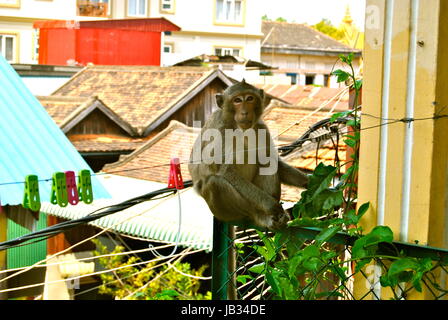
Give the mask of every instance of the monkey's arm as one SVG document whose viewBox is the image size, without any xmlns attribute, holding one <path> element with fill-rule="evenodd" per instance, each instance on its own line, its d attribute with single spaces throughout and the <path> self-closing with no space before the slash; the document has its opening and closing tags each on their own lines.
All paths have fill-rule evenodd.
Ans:
<svg viewBox="0 0 448 320">
<path fill-rule="evenodd" d="M 268 193 L 242 177 L 236 172 L 232 166 L 222 165 L 219 171 L 219 175 L 223 178 L 234 187 L 234 188 L 240 195 L 243 198 L 247 201 L 249 205 L 259 209 L 267 213 L 284 211 L 278 201 Z"/>
<path fill-rule="evenodd" d="M 284 162 L 280 159 L 279 158 L 279 163 L 278 167 L 281 184 L 282 183 L 302 188 L 307 186 L 309 180 L 307 175 L 297 169 L 292 167 Z"/>
</svg>

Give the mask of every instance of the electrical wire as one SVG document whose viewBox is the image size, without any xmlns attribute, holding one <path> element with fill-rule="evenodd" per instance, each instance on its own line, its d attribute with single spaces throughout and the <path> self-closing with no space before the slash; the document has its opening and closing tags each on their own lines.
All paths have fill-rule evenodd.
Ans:
<svg viewBox="0 0 448 320">
<path fill-rule="evenodd" d="M 50 237 L 67 230 L 75 227 L 101 218 L 117 212 L 122 211 L 135 205 L 151 199 L 162 194 L 169 193 L 173 193 L 178 190 L 175 188 L 163 188 L 122 202 L 120 203 L 101 208 L 94 211 L 81 218 L 73 220 L 65 221 L 49 227 L 33 232 L 17 238 L 0 243 L 0 251 L 12 248 L 26 241 L 42 237 Z M 184 186 L 188 187 L 192 186 L 192 181 L 184 181 Z"/>
<path fill-rule="evenodd" d="M 56 262 L 36 265 L 35 268 L 43 267 L 47 267 L 56 265 L 69 264 L 75 262 L 82 262 L 91 260 L 95 260 L 100 258 L 117 256 L 134 254 L 146 252 L 154 250 L 153 248 L 145 248 L 143 249 L 133 250 L 115 253 L 111 253 L 102 255 L 98 255 L 89 257 L 81 258 L 77 258 L 74 260 L 64 260 Z M 18 268 L 14 268 L 2 270 L 0 270 L 0 274 L 9 272 L 22 270 L 28 268 L 26 267 L 20 267 Z M 159 249 L 171 247 L 174 245 L 172 244 L 165 244 L 167 245 L 162 245 L 157 248 Z"/>
<path fill-rule="evenodd" d="M 172 256 L 176 251 L 178 247 L 181 230 L 182 216 L 182 207 L 181 203 L 180 190 L 177 190 L 178 202 L 178 230 L 177 232 L 175 241 L 175 245 L 172 251 L 169 255 L 165 256 L 161 254 L 156 250 L 154 248 L 153 254 L 157 257 L 163 257 L 168 258 Z M 154 247 L 151 243 L 148 247 L 152 248 Z"/>
<path fill-rule="evenodd" d="M 17 272 L 4 278 L 0 279 L 0 283 L 5 281 L 22 273 L 26 272 L 31 269 L 38 265 L 66 252 L 67 252 L 80 245 L 94 238 L 111 229 L 115 226 L 120 224 L 126 221 L 134 218 L 144 213 L 145 212 L 142 212 L 126 217 L 123 220 L 119 221 L 94 235 L 82 240 L 75 244 L 46 258 L 46 259 L 41 260 L 30 266 L 25 268 L 25 269 Z M 154 205 L 151 209 L 152 209 L 157 206 L 162 202 L 157 203 L 159 204 Z"/>
<path fill-rule="evenodd" d="M 154 259 L 133 263 L 134 264 L 125 265 L 113 268 L 94 272 L 77 276 L 71 277 L 65 279 L 61 279 L 49 281 L 28 285 L 17 287 L 0 290 L 0 293 L 2 293 L 20 290 L 31 288 L 44 285 L 71 281 L 82 278 L 90 276 L 97 275 L 114 271 L 119 270 L 125 268 L 132 267 L 159 261 L 167 259 L 163 257 L 159 257 Z M 173 259 L 179 256 L 182 257 L 186 255 L 197 253 L 202 251 L 205 249 L 200 249 L 194 251 L 183 253 L 176 254 L 172 256 Z M 190 248 L 186 249 L 187 250 Z"/>
</svg>

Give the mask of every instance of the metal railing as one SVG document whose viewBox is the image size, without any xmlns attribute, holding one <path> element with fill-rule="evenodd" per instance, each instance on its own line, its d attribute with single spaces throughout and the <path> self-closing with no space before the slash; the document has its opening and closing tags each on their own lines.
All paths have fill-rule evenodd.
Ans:
<svg viewBox="0 0 448 320">
<path fill-rule="evenodd" d="M 414 299 L 424 299 L 433 300 L 448 299 L 448 250 L 413 244 L 398 242 L 379 244 L 377 255 L 370 264 L 359 270 L 355 271 L 356 261 L 351 260 L 351 250 L 356 238 L 341 232 L 331 238 L 326 245 L 328 250 L 336 253 L 335 258 L 315 272 L 308 272 L 296 278 L 298 283 L 296 298 L 305 300 L 310 299 L 355 300 L 371 299 L 376 300 L 395 299 L 399 300 Z M 256 248 L 264 245 L 260 236 L 273 237 L 272 233 L 261 233 L 253 229 L 244 229 L 215 221 L 214 236 L 212 293 L 213 299 L 222 300 L 269 300 L 278 298 L 266 278 L 266 273 L 252 273 L 253 267 L 265 263 L 274 263 L 282 259 L 282 254 L 276 255 L 277 261 L 266 261 Z M 422 274 L 421 281 L 415 282 L 408 280 L 392 285 L 382 284 L 381 275 L 388 274 L 393 257 L 399 255 L 412 258 L 425 259 L 431 262 L 431 267 L 429 271 Z M 298 251 L 313 243 L 315 237 L 321 230 L 313 228 L 293 227 L 294 238 L 284 242 L 282 246 L 295 246 Z"/>
</svg>

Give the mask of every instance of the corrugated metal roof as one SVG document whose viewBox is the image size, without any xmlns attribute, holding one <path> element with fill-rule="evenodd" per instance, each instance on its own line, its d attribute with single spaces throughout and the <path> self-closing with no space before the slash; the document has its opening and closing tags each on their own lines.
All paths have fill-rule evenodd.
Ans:
<svg viewBox="0 0 448 320">
<path fill-rule="evenodd" d="M 120 233 L 147 239 L 151 239 L 175 243 L 178 232 L 179 220 L 178 201 L 177 195 L 173 197 L 141 203 L 130 208 L 94 221 L 89 224 L 102 228 L 110 228 Z M 69 205 L 63 208 L 44 202 L 40 211 L 66 219 L 76 219 L 82 217 L 95 210 L 133 197 L 166 187 L 166 184 L 147 181 L 114 175 L 97 176 L 113 197 L 113 200 L 101 200 L 92 205 L 79 204 L 75 206 Z M 193 189 L 189 188 L 181 191 L 181 203 L 182 207 L 181 224 L 181 229 L 179 237 L 179 245 L 212 251 L 213 227 L 213 216 L 206 203 Z"/>
<path fill-rule="evenodd" d="M 14 70 L 1 55 L 0 57 L 0 187 L 0 200 L 2 205 L 17 205 L 22 203 L 24 191 L 24 184 L 25 176 L 31 174 L 37 175 L 39 179 L 51 179 L 54 172 L 71 170 L 77 172 L 82 169 L 91 169 L 71 143 L 28 89 Z M 96 177 L 92 176 L 93 195 L 95 199 L 110 198 L 109 194 Z M 50 200 L 51 182 L 39 182 L 40 196 L 42 202 Z"/>
</svg>

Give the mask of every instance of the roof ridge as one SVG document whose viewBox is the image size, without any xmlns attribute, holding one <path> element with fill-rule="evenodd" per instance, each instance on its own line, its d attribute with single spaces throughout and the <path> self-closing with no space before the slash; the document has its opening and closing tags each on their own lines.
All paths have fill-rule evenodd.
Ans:
<svg viewBox="0 0 448 320">
<path fill-rule="evenodd" d="M 83 103 L 87 100 L 91 98 L 90 97 L 80 96 L 72 96 L 56 95 L 52 95 L 46 96 L 36 95 L 35 97 L 40 101 L 62 102 L 78 102 Z"/>
<path fill-rule="evenodd" d="M 294 22 L 269 21 L 263 21 L 265 24 L 273 22 L 279 25 L 288 26 L 288 25 L 293 26 L 299 26 L 309 30 L 317 35 L 321 36 L 336 45 L 337 44 L 341 46 L 343 48 L 339 48 L 339 50 L 351 50 L 354 52 L 361 52 L 361 50 L 354 48 L 351 47 L 341 42 L 322 32 L 318 30 L 307 24 Z M 282 44 L 264 44 L 263 46 L 269 47 L 270 46 L 277 46 Z M 317 48 L 309 47 L 306 49 L 313 50 L 322 50 L 322 48 Z M 337 51 L 337 49 L 330 49 L 326 48 L 325 50 L 330 50 Z M 269 34 L 269 37 L 265 39 L 267 39 L 271 38 L 273 34 Z M 288 45 L 290 47 L 294 47 L 289 45 Z M 296 46 L 299 47 L 301 46 Z"/>
<path fill-rule="evenodd" d="M 166 136 L 172 132 L 177 129 L 184 129 L 194 133 L 194 131 L 200 131 L 200 128 L 190 127 L 176 120 L 171 120 L 167 127 L 157 134 L 134 151 L 125 157 L 113 163 L 107 164 L 102 169 L 107 172 L 105 169 L 112 169 L 120 166 L 125 163 L 129 162 L 145 151 Z"/>
</svg>

